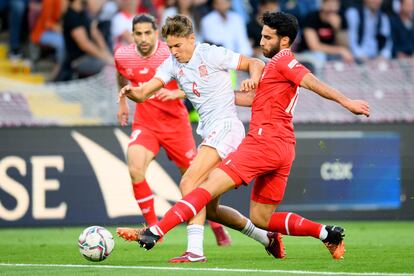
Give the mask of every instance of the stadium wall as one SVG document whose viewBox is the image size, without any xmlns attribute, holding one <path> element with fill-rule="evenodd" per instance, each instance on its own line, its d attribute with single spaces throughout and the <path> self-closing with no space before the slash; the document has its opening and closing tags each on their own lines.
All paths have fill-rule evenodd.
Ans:
<svg viewBox="0 0 414 276">
<path fill-rule="evenodd" d="M 128 141 L 128 129 L 107 126 L 96 127 L 0 128 L 0 226 L 26 226 L 112 224 L 143 222 L 142 217 L 133 198 L 124 154 Z M 347 125 L 317 124 L 296 125 L 297 141 L 296 161 L 292 169 L 284 201 L 279 210 L 295 211 L 314 219 L 414 219 L 414 137 L 413 124 L 351 124 Z M 151 164 L 147 174 L 148 181 L 154 190 L 157 214 L 161 216 L 181 196 L 177 187 L 180 176 L 178 171 L 162 151 L 156 161 Z M 251 185 L 225 194 L 221 202 L 231 205 L 247 215 Z"/>
</svg>

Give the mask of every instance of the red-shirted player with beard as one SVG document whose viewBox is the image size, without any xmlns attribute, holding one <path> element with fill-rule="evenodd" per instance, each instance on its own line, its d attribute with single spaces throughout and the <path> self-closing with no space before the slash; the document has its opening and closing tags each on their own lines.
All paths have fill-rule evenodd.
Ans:
<svg viewBox="0 0 414 276">
<path fill-rule="evenodd" d="M 155 158 L 161 147 L 164 148 L 169 158 L 175 163 L 183 174 L 196 154 L 196 149 L 191 126 L 189 122 L 187 110 L 181 99 L 185 96 L 184 92 L 178 89 L 177 83 L 173 80 L 157 93 L 155 97 L 137 105 L 135 112 L 127 155 L 128 164 L 134 195 L 146 221 L 150 226 L 155 224 L 158 220 L 154 209 L 154 196 L 145 178 L 145 173 L 151 160 Z M 121 89 L 130 81 L 132 85 L 136 86 L 149 80 L 154 76 L 157 68 L 170 54 L 168 47 L 164 42 L 158 40 L 158 32 L 154 17 L 147 14 L 141 14 L 134 17 L 132 26 L 133 30 L 132 34 L 135 43 L 118 48 L 115 54 L 118 84 Z M 231 243 L 230 237 L 221 224 L 209 222 L 217 239 L 217 245 L 225 246 Z M 126 97 L 119 101 L 118 121 L 123 126 L 127 124 L 129 110 Z"/>
<path fill-rule="evenodd" d="M 369 116 L 369 107 L 367 102 L 360 100 L 351 100 L 338 91 L 319 80 L 295 59 L 290 47 L 298 32 L 298 24 L 295 16 L 283 13 L 264 13 L 261 45 L 264 55 L 271 59 L 264 69 L 261 80 L 252 101 L 252 115 L 249 132 L 237 149 L 222 161 L 221 165 L 210 173 L 207 181 L 188 194 L 168 211 L 160 222 L 149 228 L 136 229 L 135 238 L 141 246 L 148 250 L 152 248 L 161 237 L 178 224 L 191 218 L 207 205 L 207 217 L 239 231 L 248 227 L 249 220 L 232 208 L 218 204 L 219 197 L 225 192 L 255 180 L 250 203 L 250 218 L 255 226 L 270 231 L 295 236 L 309 236 L 322 240 L 334 259 L 342 259 L 345 249 L 343 239 L 344 231 L 341 227 L 323 225 L 304 218 L 295 213 L 275 211 L 283 199 L 286 184 L 295 155 L 295 139 L 292 121 L 292 114 L 297 100 L 299 85 L 323 97 L 336 102 L 354 114 Z M 282 259 L 285 255 L 284 247 L 280 238 L 272 240 L 277 243 L 278 251 L 275 255 Z M 245 93 L 244 102 L 249 103 L 249 93 Z M 243 98 L 243 93 L 235 96 Z"/>
</svg>

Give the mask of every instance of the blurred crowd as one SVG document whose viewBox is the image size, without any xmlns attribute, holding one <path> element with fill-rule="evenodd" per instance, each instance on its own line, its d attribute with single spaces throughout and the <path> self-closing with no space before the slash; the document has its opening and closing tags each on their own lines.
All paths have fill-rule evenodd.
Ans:
<svg viewBox="0 0 414 276">
<path fill-rule="evenodd" d="M 29 59 L 33 62 L 43 58 L 53 58 L 55 66 L 51 75 L 51 81 L 63 81 L 90 76 L 100 71 L 104 66 L 113 64 L 113 53 L 119 46 L 133 42 L 131 34 L 133 17 L 138 13 L 146 12 L 155 16 L 161 26 L 166 18 L 179 13 L 187 15 L 192 19 L 198 41 L 220 45 L 245 55 L 266 59 L 261 55 L 260 42 L 262 25 L 260 18 L 266 11 L 282 11 L 294 14 L 299 20 L 301 31 L 293 47 L 299 59 L 315 71 L 321 68 L 326 61 L 335 60 L 351 63 L 363 63 L 370 60 L 403 59 L 412 58 L 414 54 L 414 0 L 279 0 L 88 0 L 0 0 L 0 31 L 8 33 L 8 59 Z"/>
</svg>

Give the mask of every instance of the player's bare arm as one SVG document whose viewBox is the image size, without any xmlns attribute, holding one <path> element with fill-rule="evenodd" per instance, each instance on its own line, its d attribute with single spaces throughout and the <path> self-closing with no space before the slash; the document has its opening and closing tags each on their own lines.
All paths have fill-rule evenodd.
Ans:
<svg viewBox="0 0 414 276">
<path fill-rule="evenodd" d="M 256 89 L 260 80 L 265 63 L 259 59 L 246 57 L 247 56 L 240 56 L 240 64 L 237 70 L 249 72 L 250 78 L 243 80 L 240 86 L 240 91 L 243 92 L 251 91 Z"/>
<path fill-rule="evenodd" d="M 118 96 L 120 101 L 123 97 L 127 97 L 131 100 L 135 102 L 143 102 L 150 97 L 157 91 L 162 88 L 164 84 L 160 79 L 156 78 L 152 78 L 152 79 L 141 86 L 137 87 L 132 87 L 134 86 L 128 85 L 124 86 L 120 91 Z"/>
<path fill-rule="evenodd" d="M 369 117 L 370 113 L 369 105 L 366 101 L 362 100 L 352 100 L 348 98 L 336 89 L 328 85 L 321 81 L 317 78 L 311 73 L 307 73 L 303 78 L 300 84 L 300 86 L 312 91 L 325 98 L 334 101 L 338 103 L 353 113 L 357 115 L 364 115 Z"/>
<path fill-rule="evenodd" d="M 245 92 L 235 91 L 235 104 L 239 106 L 242 106 L 249 107 L 252 105 L 255 94 L 255 90 Z"/>
<path fill-rule="evenodd" d="M 118 111 L 117 116 L 118 121 L 121 126 L 126 126 L 128 123 L 129 112 L 129 108 L 125 97 L 119 99 Z M 117 81 L 119 89 L 120 89 L 125 86 L 129 83 L 127 79 L 122 76 L 118 71 L 117 74 Z"/>
<path fill-rule="evenodd" d="M 179 89 L 171 90 L 163 88 L 156 93 L 156 96 L 159 100 L 164 101 L 174 100 L 179 99 L 183 99 L 186 97 L 185 92 Z"/>
</svg>

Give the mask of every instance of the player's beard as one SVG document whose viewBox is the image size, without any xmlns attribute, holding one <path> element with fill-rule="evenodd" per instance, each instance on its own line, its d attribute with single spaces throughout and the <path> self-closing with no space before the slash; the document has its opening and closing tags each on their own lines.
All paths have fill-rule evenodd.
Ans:
<svg viewBox="0 0 414 276">
<path fill-rule="evenodd" d="M 147 48 L 142 48 L 142 43 L 138 45 L 137 44 L 137 48 L 141 55 L 144 56 L 148 55 L 148 54 L 152 53 L 153 49 L 154 49 L 154 45 L 152 45 L 148 43 L 145 45 L 149 45 L 148 46 Z"/>
<path fill-rule="evenodd" d="M 279 52 L 280 52 L 280 41 L 273 46 L 275 47 L 271 47 L 269 51 L 265 51 L 263 48 L 263 55 L 268 58 L 271 58 Z"/>
</svg>

